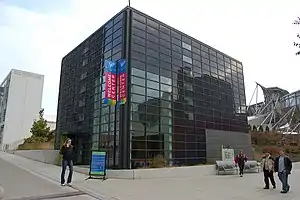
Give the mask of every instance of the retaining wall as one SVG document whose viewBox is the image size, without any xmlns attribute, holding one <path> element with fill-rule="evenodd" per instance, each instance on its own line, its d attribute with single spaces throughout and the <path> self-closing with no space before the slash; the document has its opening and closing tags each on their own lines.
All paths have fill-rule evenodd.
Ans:
<svg viewBox="0 0 300 200">
<path fill-rule="evenodd" d="M 49 164 L 54 164 L 55 166 L 58 162 L 59 160 L 59 151 L 57 150 L 17 150 L 12 152 L 15 154 L 26 158 L 33 160 Z"/>
<path fill-rule="evenodd" d="M 177 167 L 158 168 L 148 169 L 143 169 L 121 170 L 107 170 L 107 178 L 118 179 L 146 179 L 169 178 L 178 178 L 195 177 L 199 177 L 216 175 L 215 169 L 215 165 L 203 165 L 201 166 Z M 59 157 L 59 152 L 56 150 L 19 150 L 14 152 L 15 154 L 26 158 L 45 163 L 50 164 L 57 164 Z M 87 167 L 74 166 L 74 171 L 88 175 L 90 169 Z M 300 162 L 296 162 L 298 163 L 293 163 L 293 170 L 300 169 Z"/>
<path fill-rule="evenodd" d="M 215 175 L 216 174 L 214 165 L 205 165 L 201 166 L 179 167 L 162 168 L 144 169 L 121 170 L 107 170 L 107 178 L 118 179 L 147 179 L 168 178 L 173 178 L 194 177 L 199 177 Z M 74 166 L 74 171 L 85 174 L 89 174 L 89 168 L 79 167 L 81 166 Z"/>
</svg>

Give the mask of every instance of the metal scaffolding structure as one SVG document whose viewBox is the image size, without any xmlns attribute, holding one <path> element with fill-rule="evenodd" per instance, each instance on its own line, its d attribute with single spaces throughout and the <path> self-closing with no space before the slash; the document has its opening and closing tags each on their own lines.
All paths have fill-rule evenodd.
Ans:
<svg viewBox="0 0 300 200">
<path fill-rule="evenodd" d="M 262 126 L 266 127 L 267 125 L 270 130 L 274 130 L 282 132 L 286 134 L 290 134 L 300 131 L 300 112 L 299 108 L 300 104 L 300 91 L 295 92 L 290 94 L 289 92 L 280 88 L 276 87 L 267 88 L 256 82 L 256 86 L 252 95 L 251 99 L 247 108 L 248 118 L 248 122 L 250 126 L 255 126 L 257 127 Z M 258 103 L 258 94 L 260 89 L 263 91 L 264 101 Z M 253 100 L 255 100 L 255 104 L 251 104 Z"/>
</svg>

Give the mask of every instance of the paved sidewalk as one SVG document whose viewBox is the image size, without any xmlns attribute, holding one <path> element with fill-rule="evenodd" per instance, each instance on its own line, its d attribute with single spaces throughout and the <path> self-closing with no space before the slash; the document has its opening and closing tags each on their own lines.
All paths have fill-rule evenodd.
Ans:
<svg viewBox="0 0 300 200">
<path fill-rule="evenodd" d="M 42 176 L 37 175 L 29 172 L 19 167 L 0 158 L 0 185 L 1 189 L 0 194 L 0 199 L 4 197 L 5 200 L 18 200 L 46 199 L 55 199 L 66 200 L 71 198 L 74 200 L 97 200 L 94 198 L 90 197 L 83 192 L 69 187 L 62 187 L 56 182 L 46 179 Z"/>
<path fill-rule="evenodd" d="M 235 176 L 215 176 L 199 178 L 150 179 L 144 180 L 117 180 L 109 179 L 103 182 L 100 180 L 91 180 L 85 181 L 86 175 L 75 173 L 74 178 L 73 186 L 102 200 L 131 200 L 136 199 L 151 200 L 155 199 L 166 200 L 180 200 L 184 199 L 189 200 L 217 199 L 226 200 L 251 200 L 255 199 L 272 200 L 280 200 L 285 199 L 294 200 L 299 199 L 300 193 L 300 186 L 298 183 L 300 179 L 300 170 L 294 170 L 290 178 L 291 190 L 289 194 L 280 194 L 280 188 L 281 186 L 277 177 L 278 189 L 274 190 L 263 190 L 263 179 L 261 173 L 255 174 L 247 174 L 242 178 Z M 59 182 L 60 167 L 37 162 L 14 155 L 0 153 L 0 158 L 1 158 L 34 172 Z"/>
</svg>

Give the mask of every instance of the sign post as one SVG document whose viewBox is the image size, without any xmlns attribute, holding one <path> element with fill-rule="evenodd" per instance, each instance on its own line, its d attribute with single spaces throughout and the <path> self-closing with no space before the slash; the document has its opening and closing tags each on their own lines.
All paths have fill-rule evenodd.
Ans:
<svg viewBox="0 0 300 200">
<path fill-rule="evenodd" d="M 91 155 L 90 164 L 89 177 L 85 180 L 96 178 L 102 178 L 104 182 L 105 179 L 106 181 L 106 164 L 107 156 L 105 151 L 98 151 L 92 150 Z"/>
</svg>

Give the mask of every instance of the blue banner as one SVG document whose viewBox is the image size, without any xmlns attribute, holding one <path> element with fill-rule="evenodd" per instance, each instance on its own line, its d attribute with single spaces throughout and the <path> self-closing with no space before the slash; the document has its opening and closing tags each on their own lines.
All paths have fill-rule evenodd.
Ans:
<svg viewBox="0 0 300 200">
<path fill-rule="evenodd" d="M 106 152 L 100 151 L 92 151 L 90 167 L 90 176 L 105 176 L 106 174 Z"/>
<path fill-rule="evenodd" d="M 127 81 L 126 64 L 126 60 L 124 59 L 122 59 L 118 61 L 118 67 L 117 65 L 118 71 L 117 70 L 118 84 L 118 99 L 117 97 L 118 105 L 120 105 L 125 104 L 127 99 Z"/>
</svg>

